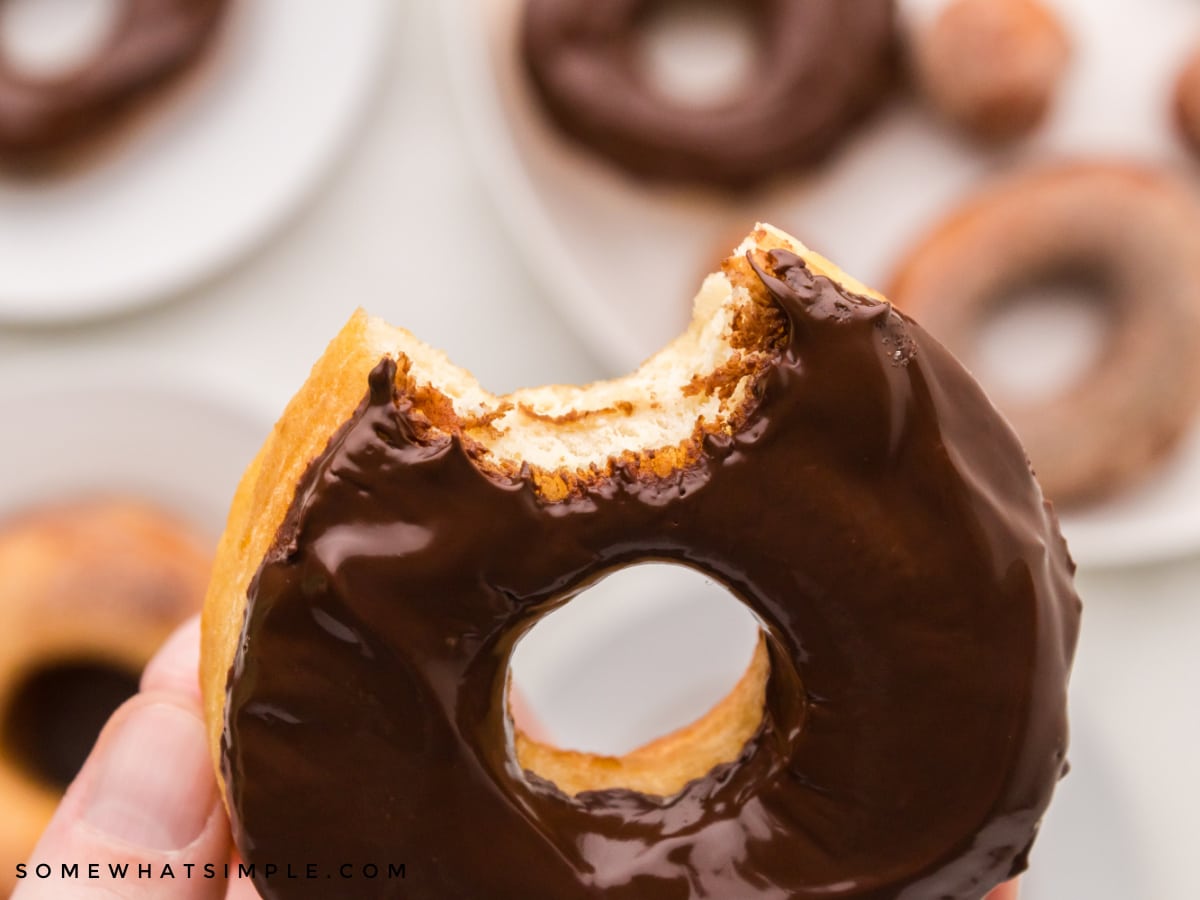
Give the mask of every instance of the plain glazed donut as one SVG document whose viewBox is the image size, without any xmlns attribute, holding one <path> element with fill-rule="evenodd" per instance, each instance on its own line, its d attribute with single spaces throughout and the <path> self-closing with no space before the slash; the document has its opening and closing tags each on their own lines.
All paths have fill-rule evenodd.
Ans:
<svg viewBox="0 0 1200 900">
<path fill-rule="evenodd" d="M 703 286 L 689 330 L 627 378 L 581 387 L 536 388 L 498 398 L 410 334 L 358 313 L 329 347 L 245 474 L 234 500 L 205 605 L 201 675 L 212 754 L 239 848 L 265 898 L 328 897 L 327 875 L 345 866 L 405 864 L 404 885 L 381 877 L 351 884 L 354 896 L 526 900 L 790 897 L 978 899 L 1022 867 L 1066 761 L 1066 681 L 1080 617 L 1066 548 L 1014 434 L 954 358 L 884 300 L 784 234 L 762 227 Z M 505 701 L 511 650 L 539 618 L 610 572 L 647 559 L 686 563 L 725 585 L 761 619 L 764 647 L 730 699 L 656 753 L 673 767 L 658 781 L 597 787 L 583 765 L 561 755 L 544 767 L 515 736 Z M 268 877 L 266 863 L 300 873 L 298 878 Z M 660 776 L 659 761 L 639 759 L 642 776 Z"/>
<path fill-rule="evenodd" d="M 0 619 L 0 761 L 0 858 L 13 863 L 26 859 L 53 812 L 62 791 L 74 777 L 110 713 L 136 692 L 141 669 L 173 629 L 201 606 L 212 556 L 192 532 L 169 516 L 136 500 L 100 498 L 33 508 L 0 526 Z M 14 887 L 10 865 L 0 873 L 0 897 Z"/>
<path fill-rule="evenodd" d="M 1058 503 L 1078 503 L 1109 494 L 1141 478 L 1171 449 L 1188 428 L 1200 399 L 1200 206 L 1190 188 L 1156 172 L 1123 165 L 1080 164 L 1040 170 L 982 192 L 935 229 L 901 265 L 889 293 L 899 307 L 917 318 L 970 365 L 976 340 L 987 319 L 1011 295 L 1038 283 L 1070 281 L 1092 289 L 1110 322 L 1107 344 L 1091 370 L 1062 393 L 1036 402 L 1000 396 L 998 402 L 1022 438 L 1047 494 Z"/>
<path fill-rule="evenodd" d="M 210 46 L 230 0 L 123 0 L 121 17 L 106 44 L 78 69 L 61 77 L 41 78 L 24 75 L 0 55 L 0 164 L 24 170 L 42 170 L 60 167 L 102 140 L 196 64 Z"/>
<path fill-rule="evenodd" d="M 980 140 L 997 142 L 1018 138 L 1033 130 L 1045 119 L 1051 107 L 1071 55 L 1070 41 L 1062 22 L 1038 0 L 952 0 L 929 28 L 918 33 L 915 43 L 915 66 L 921 87 L 943 117 Z"/>
<path fill-rule="evenodd" d="M 740 95 L 712 106 L 692 106 L 671 100 L 651 85 L 637 65 L 635 42 L 643 26 L 663 0 L 609 0 L 603 4 L 579 0 L 527 0 L 522 26 L 522 54 L 535 92 L 552 121 L 570 138 L 638 176 L 665 181 L 686 182 L 740 188 L 825 158 L 886 93 L 895 72 L 894 0 L 757 0 L 744 6 L 756 27 L 761 47 L 757 67 Z"/>
</svg>

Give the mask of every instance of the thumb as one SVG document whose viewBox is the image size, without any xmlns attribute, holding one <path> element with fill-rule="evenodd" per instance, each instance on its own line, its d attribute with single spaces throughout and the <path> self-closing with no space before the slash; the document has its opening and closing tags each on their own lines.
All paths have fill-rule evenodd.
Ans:
<svg viewBox="0 0 1200 900">
<path fill-rule="evenodd" d="M 143 692 L 126 703 L 110 719 L 85 765 L 68 791 L 27 865 L 18 868 L 18 888 L 12 900 L 56 900 L 97 898 L 131 900 L 207 900 L 223 897 L 227 886 L 223 865 L 230 853 L 228 826 L 217 792 L 195 687 L 185 687 L 166 677 L 151 678 L 149 669 Z M 182 633 L 163 652 L 193 653 Z M 150 669 L 169 670 L 171 661 L 158 659 Z"/>
</svg>

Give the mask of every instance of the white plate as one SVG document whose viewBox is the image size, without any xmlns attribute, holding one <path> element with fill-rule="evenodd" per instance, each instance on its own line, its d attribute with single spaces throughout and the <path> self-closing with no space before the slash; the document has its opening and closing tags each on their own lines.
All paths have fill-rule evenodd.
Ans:
<svg viewBox="0 0 1200 900">
<path fill-rule="evenodd" d="M 781 180 L 753 196 L 732 200 L 701 191 L 655 187 L 632 181 L 616 169 L 565 142 L 547 122 L 527 87 L 514 41 L 521 0 L 448 0 L 440 5 L 456 92 L 474 157 L 515 241 L 543 282 L 546 295 L 597 354 L 617 370 L 628 370 L 668 341 L 682 328 L 701 277 L 757 220 L 770 221 L 794 233 L 869 283 L 883 284 L 914 240 L 990 173 L 1039 159 L 1096 154 L 1183 163 L 1186 155 L 1172 133 L 1169 110 L 1173 78 L 1200 32 L 1200 7 L 1188 0 L 1148 0 L 1155 8 L 1112 0 L 1054 0 L 1072 27 L 1076 57 L 1053 120 L 1014 155 L 987 155 L 948 135 L 921 110 L 896 102 L 820 171 Z M 1156 482 L 1115 502 L 1064 520 L 1064 529 L 1080 564 L 1101 566 L 1153 560 L 1200 549 L 1200 429 Z M 908 0 L 910 15 L 924 14 L 943 0 Z"/>
<path fill-rule="evenodd" d="M 0 374 L 0 421 L 5 423 L 4 465 L 0 469 L 0 518 L 41 502 L 93 494 L 135 495 L 175 512 L 215 539 L 222 531 L 236 484 L 270 430 L 271 419 L 266 413 L 229 402 L 172 377 L 151 372 L 137 374 L 51 372 L 23 367 L 18 374 L 10 369 Z"/>
<path fill-rule="evenodd" d="M 48 322 L 108 315 L 162 299 L 230 265 L 288 219 L 333 163 L 361 119 L 387 54 L 394 5 L 386 0 L 339 0 L 334 11 L 325 0 L 233 0 L 230 22 L 206 70 L 142 122 L 93 167 L 55 181 L 0 180 L 0 321 Z"/>
</svg>

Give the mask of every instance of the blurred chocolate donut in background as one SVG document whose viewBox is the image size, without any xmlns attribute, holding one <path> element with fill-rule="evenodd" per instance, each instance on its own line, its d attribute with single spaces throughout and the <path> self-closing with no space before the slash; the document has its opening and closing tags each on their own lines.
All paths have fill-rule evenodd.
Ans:
<svg viewBox="0 0 1200 900">
<path fill-rule="evenodd" d="M 172 515 L 142 501 L 123 497 L 97 497 L 42 505 L 19 512 L 0 525 L 0 631 L 5 637 L 0 647 L 0 827 L 0 858 L 13 862 L 26 859 L 64 789 L 72 781 L 109 715 L 137 690 L 142 668 L 176 626 L 200 609 L 209 574 L 212 553 L 208 543 Z M 11 868 L 0 870 L 0 896 L 13 889 Z"/>
<path fill-rule="evenodd" d="M 110 139 L 150 103 L 158 100 L 200 61 L 211 46 L 231 0 L 123 0 L 107 37 L 87 59 L 63 72 L 31 73 L 11 57 L 0 40 L 0 166 L 26 173 L 45 174 L 74 163 Z M 12 3 L 8 0 L 0 5 L 0 15 Z"/>
<path fill-rule="evenodd" d="M 816 163 L 829 155 L 887 93 L 895 77 L 896 45 L 894 0 L 756 0 L 750 3 L 672 3 L 665 0 L 621 0 L 597 4 L 586 0 L 527 0 L 522 25 L 521 50 L 529 77 L 546 112 L 564 134 L 633 174 L 653 180 L 744 188 L 785 171 Z M 736 13 L 750 26 L 755 46 L 746 79 L 730 95 L 692 104 L 668 95 L 644 67 L 638 45 L 657 15 L 674 12 L 694 18 L 719 10 Z"/>
<path fill-rule="evenodd" d="M 1191 186 L 1153 169 L 1121 164 L 1085 163 L 1038 169 L 983 191 L 947 218 L 913 251 L 895 276 L 889 296 L 974 369 L 980 363 L 980 340 L 993 317 L 1026 300 L 1046 308 L 1063 289 L 1092 307 L 1102 323 L 1098 349 L 1079 374 L 1054 391 L 1027 396 L 977 372 L 1020 435 L 1048 497 L 1061 504 L 1077 504 L 1109 496 L 1151 472 L 1186 432 L 1200 403 L 1200 205 Z M 1003 359 L 1001 369 L 1025 370 L 1038 364 L 1028 348 Z"/>
</svg>

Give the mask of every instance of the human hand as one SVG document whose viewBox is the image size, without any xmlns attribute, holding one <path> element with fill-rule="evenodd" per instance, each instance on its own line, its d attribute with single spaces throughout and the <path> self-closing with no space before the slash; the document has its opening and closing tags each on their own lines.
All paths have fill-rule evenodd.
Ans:
<svg viewBox="0 0 1200 900">
<path fill-rule="evenodd" d="M 258 896 L 248 880 L 226 880 L 224 866 L 232 852 L 228 824 L 217 790 L 204 726 L 198 678 L 199 624 L 196 618 L 180 628 L 164 645 L 143 673 L 140 693 L 114 713 L 36 847 L 13 896 L 13 900 L 168 900 L 249 900 Z M 205 865 L 213 866 L 213 877 L 206 877 Z M 125 877 L 113 874 L 128 864 Z M 77 865 L 76 875 L 62 869 Z"/>
</svg>

